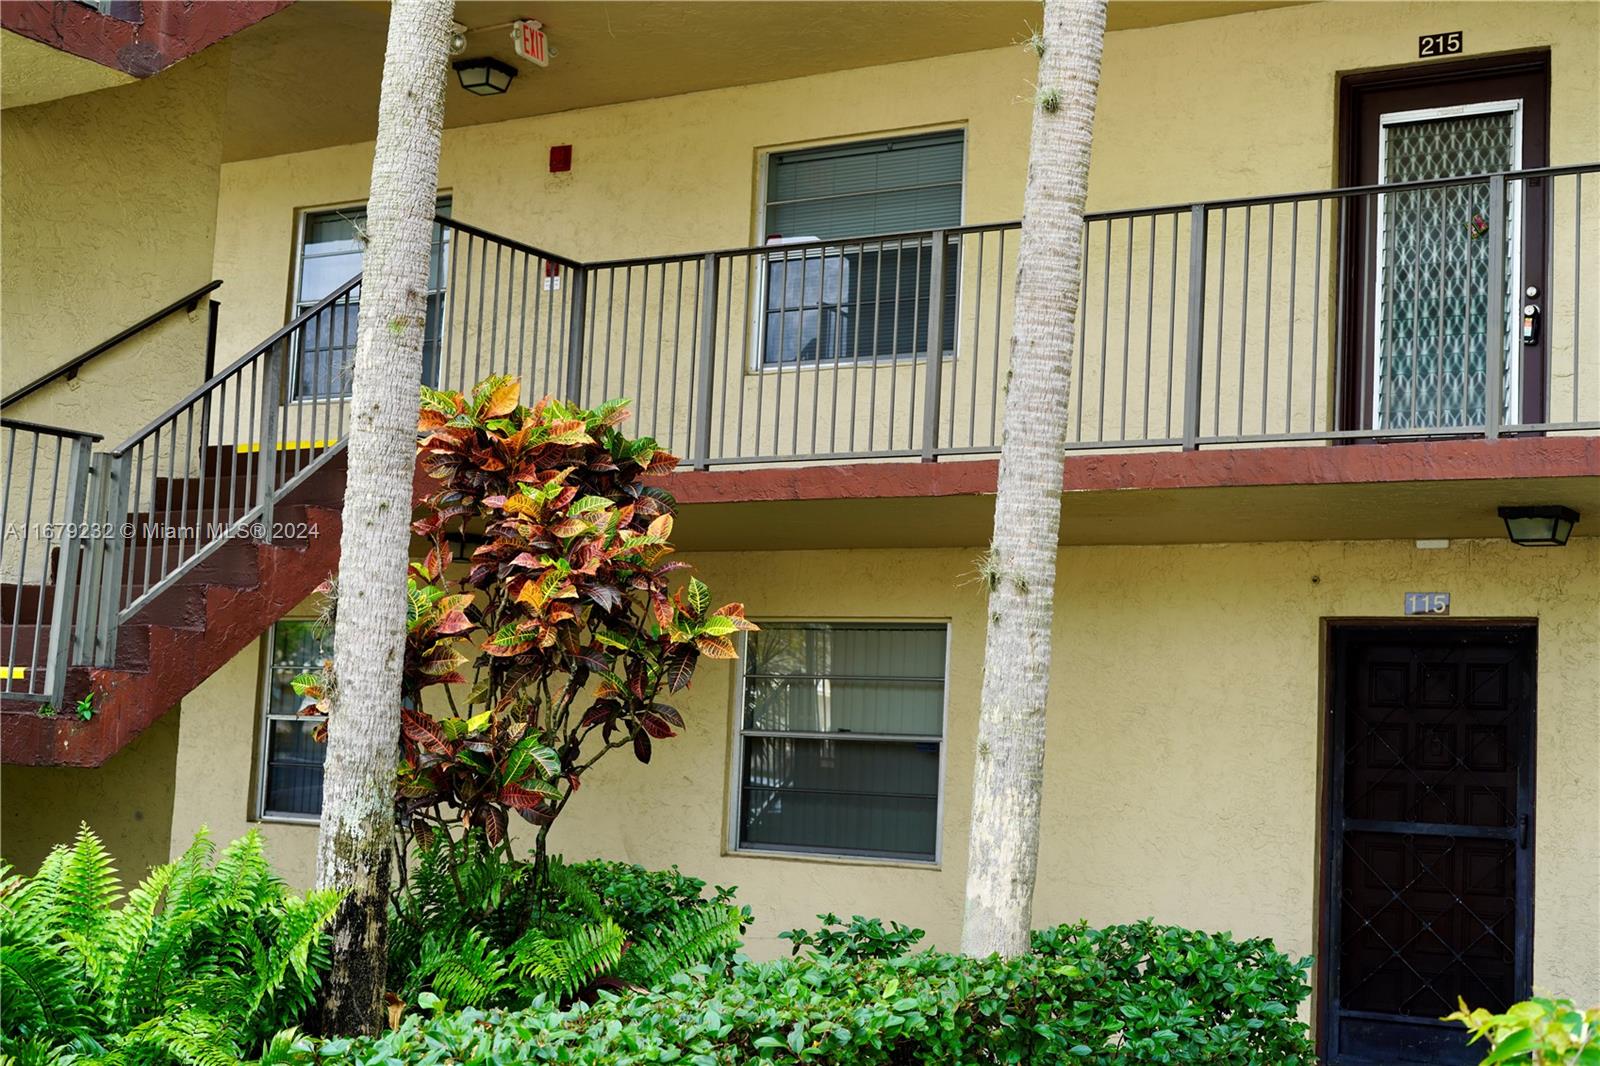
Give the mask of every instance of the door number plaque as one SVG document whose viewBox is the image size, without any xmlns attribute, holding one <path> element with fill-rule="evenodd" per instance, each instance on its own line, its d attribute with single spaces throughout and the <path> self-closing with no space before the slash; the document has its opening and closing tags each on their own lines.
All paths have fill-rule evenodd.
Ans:
<svg viewBox="0 0 1600 1066">
<path fill-rule="evenodd" d="M 1449 592 L 1407 592 L 1404 596 L 1404 615 L 1409 616 L 1449 616 L 1451 597 Z"/>
<path fill-rule="evenodd" d="M 1429 58 L 1461 54 L 1464 49 L 1464 36 L 1463 31 L 1458 30 L 1424 35 L 1419 37 L 1419 58 Z"/>
</svg>

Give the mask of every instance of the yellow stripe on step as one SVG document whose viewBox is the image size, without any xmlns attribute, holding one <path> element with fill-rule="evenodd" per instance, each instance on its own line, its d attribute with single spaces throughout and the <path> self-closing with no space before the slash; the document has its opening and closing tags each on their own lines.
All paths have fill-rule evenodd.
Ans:
<svg viewBox="0 0 1600 1066">
<path fill-rule="evenodd" d="M 322 440 L 307 441 L 281 442 L 275 448 L 280 451 L 289 450 L 328 448 L 338 442 Z M 254 453 L 260 450 L 259 442 L 236 444 L 236 452 L 243 453 Z"/>
<path fill-rule="evenodd" d="M 0 680 L 25 680 L 28 670 L 26 667 L 14 666 L 0 666 Z"/>
</svg>

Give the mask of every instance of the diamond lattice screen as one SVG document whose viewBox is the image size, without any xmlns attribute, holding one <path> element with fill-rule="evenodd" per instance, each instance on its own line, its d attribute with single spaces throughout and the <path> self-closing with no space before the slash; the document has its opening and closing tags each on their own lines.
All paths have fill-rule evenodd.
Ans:
<svg viewBox="0 0 1600 1066">
<path fill-rule="evenodd" d="M 1484 183 L 1389 194 L 1384 198 L 1380 301 L 1380 425 L 1387 428 L 1475 426 L 1485 422 L 1487 314 L 1491 284 L 1507 287 L 1505 308 L 1516 305 L 1509 291 L 1512 227 L 1508 224 L 1506 245 L 1491 251 L 1485 227 L 1489 214 L 1489 185 Z M 1512 112 L 1501 112 L 1386 126 L 1384 182 L 1393 183 L 1490 173 L 1510 169 L 1514 164 L 1515 126 Z M 1495 354 L 1505 364 L 1507 351 Z"/>
</svg>

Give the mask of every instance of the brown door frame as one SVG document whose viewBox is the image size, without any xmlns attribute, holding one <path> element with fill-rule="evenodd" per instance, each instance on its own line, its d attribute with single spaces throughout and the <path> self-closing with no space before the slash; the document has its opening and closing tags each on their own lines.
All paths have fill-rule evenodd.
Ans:
<svg viewBox="0 0 1600 1066">
<path fill-rule="evenodd" d="M 1521 755 L 1526 782 L 1526 819 L 1522 828 L 1528 842 L 1519 852 L 1519 883 L 1526 887 L 1526 898 L 1519 898 L 1515 934 L 1528 986 L 1522 991 L 1531 994 L 1534 917 L 1537 774 L 1539 624 L 1537 618 L 1441 618 L 1348 617 L 1322 619 L 1321 675 L 1322 721 L 1319 732 L 1321 778 L 1318 789 L 1314 941 L 1313 1036 L 1319 1061 L 1331 1061 L 1331 1028 L 1336 1024 L 1332 963 L 1338 946 L 1333 943 L 1338 889 L 1334 876 L 1341 820 L 1334 817 L 1334 805 L 1343 801 L 1336 789 L 1344 777 L 1335 764 L 1339 745 L 1334 731 L 1344 720 L 1338 712 L 1342 691 L 1345 637 L 1388 631 L 1398 634 L 1425 630 L 1431 633 L 1452 630 L 1525 634 L 1530 647 L 1529 703 L 1525 750 Z"/>
<path fill-rule="evenodd" d="M 1345 75 L 1339 83 L 1339 180 L 1345 187 L 1378 184 L 1376 115 L 1389 111 L 1463 102 L 1461 95 L 1476 95 L 1485 100 L 1519 97 L 1525 100 L 1521 143 L 1523 170 L 1549 165 L 1550 53 L 1541 50 Z M 1346 199 L 1341 238 L 1351 253 L 1343 256 L 1340 271 L 1340 333 L 1345 339 L 1337 373 L 1337 425 L 1343 429 L 1370 428 L 1376 353 L 1370 349 L 1373 323 L 1371 249 L 1375 247 L 1375 199 Z M 1543 179 L 1531 179 L 1523 183 L 1523 283 L 1536 285 L 1544 296 L 1548 208 Z M 1546 324 L 1536 345 L 1521 346 L 1520 336 L 1510 340 L 1521 352 L 1520 410 L 1511 420 L 1532 424 L 1544 422 Z M 1520 307 L 1521 291 L 1511 295 Z"/>
</svg>

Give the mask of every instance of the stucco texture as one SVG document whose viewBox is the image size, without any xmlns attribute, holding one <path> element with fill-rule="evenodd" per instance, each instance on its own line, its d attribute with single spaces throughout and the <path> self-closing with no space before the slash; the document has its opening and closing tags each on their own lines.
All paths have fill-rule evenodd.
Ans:
<svg viewBox="0 0 1600 1066">
<path fill-rule="evenodd" d="M 180 790 L 175 770 L 179 740 L 179 713 L 172 710 L 104 766 L 92 768 L 6 766 L 0 778 L 0 856 L 18 870 L 32 874 L 53 845 L 71 841 L 81 824 L 87 824 L 100 836 L 113 856 L 125 888 L 140 881 L 149 867 L 169 861 L 174 794 Z"/>
<path fill-rule="evenodd" d="M 962 128 L 968 141 L 962 222 L 988 224 L 1018 217 L 1025 170 L 1032 66 L 1021 47 L 982 51 L 456 128 L 445 132 L 439 182 L 456 218 L 551 251 L 589 261 L 745 246 L 760 238 L 762 158 L 772 150 L 918 130 Z M 1338 184 L 1337 109 L 1341 74 L 1416 63 L 1417 36 L 1446 24 L 1463 29 L 1468 57 L 1548 47 L 1552 58 L 1550 160 L 1568 164 L 1600 158 L 1594 112 L 1600 93 L 1600 9 L 1591 4 L 1318 4 L 1109 33 L 1095 131 L 1089 208 L 1103 210 L 1322 189 Z M 1250 292 L 1242 296 L 1243 218 L 1236 212 L 1227 240 L 1229 290 L 1221 291 L 1223 241 L 1213 232 L 1203 378 L 1209 394 L 1200 431 L 1206 434 L 1323 432 L 1333 428 L 1333 204 L 1325 202 L 1328 230 L 1316 246 L 1312 202 L 1300 211 L 1298 245 L 1289 251 L 1290 211 L 1277 209 L 1273 297 L 1265 298 L 1267 212 L 1256 211 Z M 1086 401 L 1073 440 L 1163 439 L 1180 432 L 1189 224 L 1161 222 L 1152 239 L 1142 218 L 1133 229 L 1090 232 L 1085 320 L 1100 325 L 1083 349 L 1074 381 Z M 922 388 L 916 365 L 813 367 L 784 376 L 755 373 L 754 327 L 721 329 L 715 404 L 742 431 L 720 424 L 712 445 L 721 454 L 760 452 L 762 443 L 817 440 L 817 451 L 921 447 L 921 432 L 904 410 Z M 219 200 L 216 272 L 239 292 L 222 324 L 223 351 L 240 353 L 282 323 L 292 278 L 298 212 L 364 200 L 371 162 L 370 143 L 226 163 Z M 665 269 L 595 277 L 606 311 L 589 330 L 588 402 L 632 394 L 643 430 L 686 452 L 694 321 L 692 262 L 689 294 L 675 313 L 677 279 Z M 1006 374 L 1005 323 L 1015 247 L 986 238 L 982 295 L 978 291 L 978 236 L 964 239 L 962 295 L 953 332 L 961 348 L 942 389 L 946 445 L 993 448 L 992 408 Z M 1554 414 L 1589 421 L 1600 400 L 1600 374 L 1573 374 L 1577 309 L 1566 277 L 1573 249 L 1570 177 L 1561 182 L 1555 224 L 1558 269 L 1549 301 Z M 723 303 L 748 310 L 749 264 L 735 260 L 722 281 Z M 1580 310 L 1585 352 L 1600 340 L 1600 303 L 1591 295 Z M 479 329 L 464 301 L 449 332 L 464 351 Z M 547 149 L 564 143 L 574 148 L 571 172 L 548 173 Z M 1584 256 L 1600 245 L 1600 211 L 1585 211 Z M 1101 365 L 1101 347 L 1133 353 L 1127 373 Z M 664 342 L 670 362 L 664 374 L 638 360 Z M 651 317 L 664 290 L 676 335 Z M 1169 368 L 1168 338 L 1181 350 Z M 532 79 L 511 93 L 538 90 Z"/>
<path fill-rule="evenodd" d="M 1324 619 L 1396 618 L 1406 590 L 1451 590 L 1454 617 L 1538 621 L 1537 797 L 1535 982 L 1582 999 L 1600 998 L 1600 727 L 1600 538 L 1588 537 L 1559 550 L 1519 549 L 1503 541 L 1458 541 L 1446 550 L 1418 550 L 1410 541 L 1066 548 L 1061 554 L 1042 843 L 1034 922 L 1123 920 L 1143 917 L 1276 938 L 1290 952 L 1314 952 L 1318 909 Z M 776 934 L 826 911 L 878 915 L 919 925 L 946 947 L 958 941 L 983 635 L 982 598 L 974 574 L 976 550 L 707 553 L 693 560 L 718 597 L 745 601 L 754 618 L 949 620 L 951 629 L 941 865 L 935 867 L 729 854 L 727 838 L 734 669 L 706 660 L 682 708 L 689 727 L 681 738 L 660 744 L 648 768 L 618 753 L 600 763 L 552 835 L 557 850 L 682 868 L 715 884 L 736 884 L 759 918 L 748 943 L 757 956 L 784 953 Z M 249 802 L 258 656 L 246 652 L 185 701 L 172 836 L 178 845 L 203 821 L 227 836 L 243 831 Z M 269 826 L 275 859 L 292 879 L 310 880 L 315 827 Z"/>
<path fill-rule="evenodd" d="M 139 83 L 4 111 L 0 123 L 0 201 L 3 205 L 3 245 L 0 249 L 0 379 L 6 392 L 20 387 L 211 279 L 220 161 L 220 119 L 227 74 L 225 46 Z M 155 329 L 96 359 L 73 382 L 58 381 L 8 410 L 6 415 L 100 432 L 114 445 L 203 380 L 206 316 L 204 303 L 193 316 L 179 312 Z"/>
</svg>

